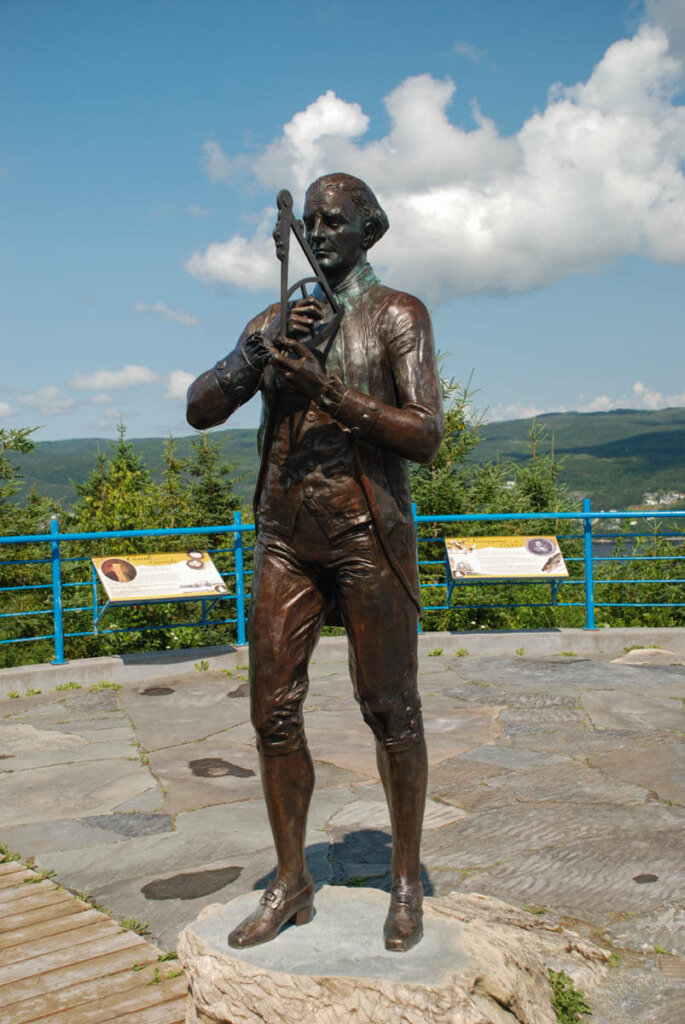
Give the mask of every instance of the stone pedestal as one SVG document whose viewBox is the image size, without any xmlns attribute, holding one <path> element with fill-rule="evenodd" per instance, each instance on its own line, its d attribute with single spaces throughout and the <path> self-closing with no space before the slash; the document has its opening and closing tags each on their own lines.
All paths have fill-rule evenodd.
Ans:
<svg viewBox="0 0 685 1024">
<path fill-rule="evenodd" d="M 587 994 L 605 973 L 606 954 L 574 933 L 561 930 L 532 915 L 485 896 L 455 893 L 440 899 L 425 899 L 424 939 L 409 953 L 389 953 L 383 946 L 382 931 L 389 895 L 378 890 L 324 886 L 316 895 L 316 914 L 310 925 L 287 928 L 272 942 L 245 950 L 233 950 L 227 946 L 226 935 L 256 904 L 259 893 L 246 894 L 226 905 L 210 905 L 180 935 L 177 950 L 191 984 L 185 1024 L 385 1024 L 558 1024 L 552 1009 L 547 968 L 564 969 Z"/>
</svg>

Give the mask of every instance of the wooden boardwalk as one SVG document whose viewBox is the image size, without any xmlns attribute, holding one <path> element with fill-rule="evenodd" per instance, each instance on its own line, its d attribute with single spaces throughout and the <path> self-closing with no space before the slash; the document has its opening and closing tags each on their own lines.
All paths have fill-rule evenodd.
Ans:
<svg viewBox="0 0 685 1024">
<path fill-rule="evenodd" d="M 181 1024 L 185 1019 L 185 977 L 168 977 L 181 969 L 177 961 L 158 962 L 159 950 L 135 933 L 125 929 L 78 898 L 16 862 L 0 863 L 0 1021 L 4 1024 L 28 1024 L 35 1021 L 44 1024 Z"/>
</svg>

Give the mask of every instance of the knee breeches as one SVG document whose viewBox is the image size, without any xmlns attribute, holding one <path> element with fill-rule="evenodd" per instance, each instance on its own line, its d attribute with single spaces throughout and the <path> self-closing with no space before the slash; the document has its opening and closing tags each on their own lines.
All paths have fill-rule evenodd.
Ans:
<svg viewBox="0 0 685 1024">
<path fill-rule="evenodd" d="M 337 604 L 348 635 L 350 672 L 355 695 L 365 720 L 379 743 L 389 750 L 404 750 L 422 736 L 420 701 L 417 690 L 417 612 L 414 604 L 388 563 L 370 523 L 330 540 L 312 519 L 306 529 L 287 539 L 265 531 L 260 535 L 256 555 L 249 628 L 250 642 L 251 713 L 260 749 L 266 756 L 289 753 L 305 746 L 303 707 L 308 688 L 308 665 L 330 603 Z"/>
</svg>

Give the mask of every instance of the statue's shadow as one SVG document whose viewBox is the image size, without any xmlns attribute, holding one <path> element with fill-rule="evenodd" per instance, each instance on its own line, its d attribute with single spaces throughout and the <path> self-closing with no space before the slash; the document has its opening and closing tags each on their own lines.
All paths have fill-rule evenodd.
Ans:
<svg viewBox="0 0 685 1024">
<path fill-rule="evenodd" d="M 391 885 L 391 835 L 383 830 L 364 828 L 333 837 L 327 842 L 310 844 L 306 849 L 307 865 L 313 876 L 317 889 L 326 884 L 353 887 L 375 888 L 389 892 Z M 425 895 L 433 895 L 434 889 L 426 868 L 421 864 L 421 879 Z M 254 889 L 263 889 L 276 874 L 276 864 L 272 870 L 255 881 Z"/>
</svg>

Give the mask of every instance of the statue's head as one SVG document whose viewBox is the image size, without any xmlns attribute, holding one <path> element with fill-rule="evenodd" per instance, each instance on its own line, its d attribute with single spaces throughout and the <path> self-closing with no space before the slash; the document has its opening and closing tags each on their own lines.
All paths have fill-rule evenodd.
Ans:
<svg viewBox="0 0 685 1024">
<path fill-rule="evenodd" d="M 314 181 L 307 190 L 305 201 L 305 210 L 310 197 L 319 196 L 328 192 L 339 193 L 341 198 L 346 197 L 353 203 L 362 220 L 364 231 L 363 247 L 368 250 L 385 234 L 389 226 L 388 218 L 370 187 L 363 180 L 342 171 L 322 176 Z"/>
<path fill-rule="evenodd" d="M 370 188 L 363 181 L 348 174 L 337 173 L 323 176 L 312 183 L 306 193 L 303 219 L 306 237 L 324 273 L 332 284 L 342 281 L 354 268 L 366 263 L 366 253 L 382 236 L 388 227 L 388 219 Z"/>
</svg>

